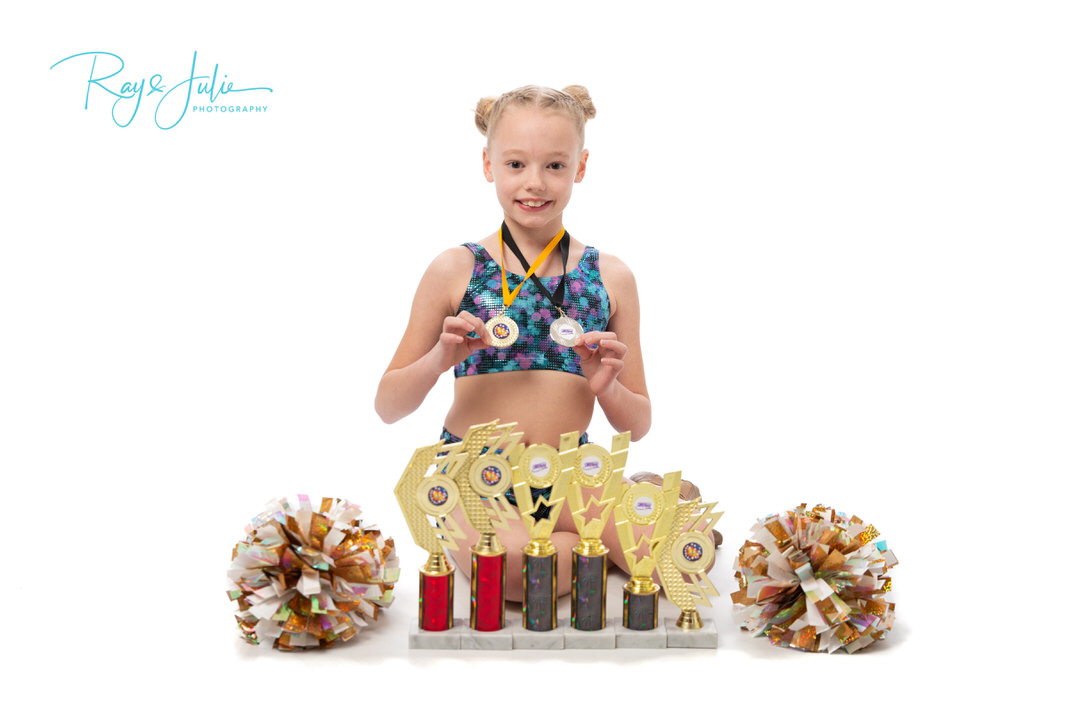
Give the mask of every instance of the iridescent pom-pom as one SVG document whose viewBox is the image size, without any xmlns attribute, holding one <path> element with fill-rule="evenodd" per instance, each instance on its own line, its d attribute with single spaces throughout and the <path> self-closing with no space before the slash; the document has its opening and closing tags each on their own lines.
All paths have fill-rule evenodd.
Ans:
<svg viewBox="0 0 1080 720">
<path fill-rule="evenodd" d="M 893 623 L 894 606 L 886 597 L 891 589 L 891 579 L 886 573 L 898 562 L 874 526 L 821 505 L 810 509 L 804 504 L 792 510 L 759 520 L 752 528 L 752 534 L 740 550 L 735 567 L 740 590 L 732 594 L 736 617 L 742 627 L 757 636 L 765 634 L 773 645 L 830 653 L 842 648 L 851 653 L 885 638 Z"/>
<path fill-rule="evenodd" d="M 399 575 L 393 539 L 383 538 L 377 528 L 360 524 L 361 508 L 344 500 L 323 498 L 318 509 L 313 509 L 307 496 L 299 495 L 294 505 L 283 498 L 274 501 L 246 527 L 247 537 L 235 546 L 229 574 L 229 599 L 237 601 L 239 612 L 236 618 L 244 639 L 253 645 L 272 638 L 274 648 L 287 651 L 328 647 L 351 639 L 392 602 L 392 588 Z"/>
</svg>

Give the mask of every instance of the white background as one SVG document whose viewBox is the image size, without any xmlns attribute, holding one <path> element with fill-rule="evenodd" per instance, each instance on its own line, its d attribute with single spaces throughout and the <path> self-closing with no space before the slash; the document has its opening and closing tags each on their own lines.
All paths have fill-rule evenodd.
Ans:
<svg viewBox="0 0 1080 720">
<path fill-rule="evenodd" d="M 0 249 L 0 472 L 5 498 L 4 639 L 9 703 L 45 718 L 107 707 L 116 717 L 382 715 L 420 707 L 454 716 L 646 711 L 679 704 L 710 717 L 874 716 L 1048 710 L 1061 695 L 1066 669 L 1051 653 L 1071 645 L 1078 420 L 1080 22 L 1071 2 L 564 3 L 30 3 L 4 11 Z M 719 651 L 501 654 L 408 652 L 404 637 L 416 618 L 415 569 L 421 562 L 391 492 L 413 448 L 436 439 L 452 383 L 441 381 L 420 412 L 389 427 L 371 409 L 376 385 L 403 328 L 419 275 L 440 249 L 483 237 L 499 224 L 499 208 L 479 169 L 482 140 L 471 120 L 476 99 L 528 83 L 588 86 L 599 110 L 586 132 L 591 162 L 565 218 L 572 234 L 624 259 L 638 276 L 654 430 L 631 449 L 629 470 L 682 471 L 726 510 L 713 616 L 721 630 Z M 404 571 L 397 601 L 375 630 L 332 652 L 292 656 L 241 643 L 223 587 L 231 549 L 268 497 L 298 493 L 349 497 L 398 541 Z M 804 502 L 826 502 L 876 524 L 896 552 L 897 626 L 884 645 L 851 657 L 802 655 L 741 634 L 731 621 L 732 560 L 755 518 Z M 184 78 L 197 50 L 200 75 L 219 67 L 238 86 L 272 86 L 250 101 L 270 108 L 264 115 L 189 115 L 172 131 L 154 128 L 149 104 L 125 130 L 111 123 L 108 96 L 95 88 L 84 111 L 88 64 L 51 64 L 86 50 L 116 52 L 128 65 L 116 81 L 162 74 L 167 86 Z M 611 436 L 601 417 L 589 431 L 600 442 Z"/>
</svg>

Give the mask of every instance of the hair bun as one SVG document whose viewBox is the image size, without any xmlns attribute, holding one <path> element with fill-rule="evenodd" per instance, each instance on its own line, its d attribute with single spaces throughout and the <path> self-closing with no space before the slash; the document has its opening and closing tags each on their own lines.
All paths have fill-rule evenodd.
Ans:
<svg viewBox="0 0 1080 720">
<path fill-rule="evenodd" d="M 582 106 L 586 120 L 596 117 L 596 108 L 588 91 L 583 85 L 570 85 L 561 90 L 572 97 Z"/>
<path fill-rule="evenodd" d="M 488 97 L 490 98 L 481 98 L 477 103 L 475 111 L 475 123 L 482 135 L 487 136 L 487 132 L 492 109 L 497 99 Z"/>
</svg>

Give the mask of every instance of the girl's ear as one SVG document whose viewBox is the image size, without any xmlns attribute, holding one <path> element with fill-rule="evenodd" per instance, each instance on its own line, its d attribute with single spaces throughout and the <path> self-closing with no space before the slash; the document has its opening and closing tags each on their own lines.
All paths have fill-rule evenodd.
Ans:
<svg viewBox="0 0 1080 720">
<path fill-rule="evenodd" d="M 577 168 L 577 170 L 574 181 L 576 183 L 581 182 L 585 174 L 586 165 L 589 155 L 588 150 L 582 149 L 581 158 Z"/>
<path fill-rule="evenodd" d="M 486 147 L 483 150 L 483 170 L 485 178 L 489 182 L 493 182 L 494 179 L 491 168 L 491 161 L 488 155 Z"/>
</svg>

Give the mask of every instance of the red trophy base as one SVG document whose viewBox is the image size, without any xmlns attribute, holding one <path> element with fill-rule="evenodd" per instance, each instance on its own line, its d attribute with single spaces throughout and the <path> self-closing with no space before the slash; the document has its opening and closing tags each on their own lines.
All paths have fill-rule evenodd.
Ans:
<svg viewBox="0 0 1080 720">
<path fill-rule="evenodd" d="M 504 627 L 505 617 L 506 551 L 493 554 L 478 554 L 474 547 L 471 563 L 472 569 L 470 615 L 470 627 L 478 631 L 497 631 Z"/>
<path fill-rule="evenodd" d="M 420 629 L 427 631 L 443 631 L 451 629 L 453 622 L 454 570 L 449 566 L 449 572 L 429 573 L 421 569 L 420 580 Z"/>
</svg>

